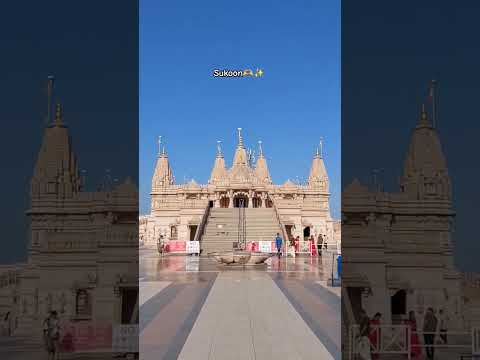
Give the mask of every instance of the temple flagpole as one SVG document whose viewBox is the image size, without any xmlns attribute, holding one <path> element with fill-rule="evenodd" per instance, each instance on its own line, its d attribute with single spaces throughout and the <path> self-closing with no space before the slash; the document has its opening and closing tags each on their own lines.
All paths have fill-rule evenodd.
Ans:
<svg viewBox="0 0 480 360">
<path fill-rule="evenodd" d="M 48 97 L 47 102 L 48 102 L 47 107 L 48 105 L 47 112 L 47 126 L 48 126 L 53 122 L 52 119 L 52 104 L 53 96 L 54 80 L 54 76 L 50 75 L 49 77 L 48 75 L 47 90 Z"/>
<path fill-rule="evenodd" d="M 438 107 L 437 100 L 437 96 L 436 92 L 437 82 L 436 80 L 431 80 L 430 87 L 429 96 L 430 100 L 432 103 L 432 124 L 433 128 L 436 128 L 437 122 L 437 111 L 438 113 L 437 105 Z"/>
</svg>

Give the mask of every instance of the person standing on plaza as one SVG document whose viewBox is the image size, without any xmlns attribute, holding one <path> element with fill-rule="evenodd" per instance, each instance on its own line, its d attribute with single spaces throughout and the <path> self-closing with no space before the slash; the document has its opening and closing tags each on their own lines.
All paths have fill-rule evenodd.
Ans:
<svg viewBox="0 0 480 360">
<path fill-rule="evenodd" d="M 311 252 L 312 256 L 317 256 L 317 248 L 314 236 L 312 236 L 314 235 L 310 236 L 309 241 L 311 248 Z"/>
<path fill-rule="evenodd" d="M 297 236 L 294 241 L 295 251 L 297 253 L 299 252 L 300 238 L 301 237 Z"/>
<path fill-rule="evenodd" d="M 377 312 L 371 320 L 369 325 L 370 327 L 370 332 L 368 336 L 372 348 L 372 352 L 371 356 L 372 360 L 379 359 L 380 354 L 379 356 L 378 352 L 380 348 L 380 329 L 381 313 Z"/>
<path fill-rule="evenodd" d="M 317 242 L 318 256 L 321 256 L 322 252 L 323 238 L 322 234 L 319 234 Z"/>
<path fill-rule="evenodd" d="M 359 332 L 357 340 L 357 345 L 358 353 L 362 360 L 371 360 L 371 353 L 370 342 L 369 337 L 371 328 L 370 327 L 370 320 L 368 316 L 365 311 L 361 308 L 359 316 Z"/>
<path fill-rule="evenodd" d="M 428 308 L 428 309 L 425 315 L 423 327 L 424 339 L 427 359 L 434 359 L 434 346 L 435 336 L 437 329 L 438 322 L 437 318 L 434 313 L 433 308 Z"/>
<path fill-rule="evenodd" d="M 276 234 L 275 243 L 278 257 L 280 258 L 281 254 L 282 243 L 283 241 L 279 233 Z"/>
<path fill-rule="evenodd" d="M 59 322 L 56 311 L 51 311 L 48 317 L 44 320 L 43 329 L 43 336 L 46 350 L 48 354 L 48 360 L 56 360 L 58 357 L 59 344 L 60 334 L 60 329 Z"/>
<path fill-rule="evenodd" d="M 411 357 L 412 359 L 416 359 L 420 358 L 422 354 L 422 350 L 420 344 L 420 342 L 417 331 L 417 324 L 415 314 L 415 312 L 410 310 L 408 320 L 405 320 L 405 325 L 407 325 L 410 331 L 409 330 L 410 337 Z"/>
<path fill-rule="evenodd" d="M 439 336 L 443 343 L 446 344 L 447 344 L 447 328 L 448 318 L 446 314 L 443 310 L 444 309 L 440 309 L 439 312 Z"/>
<path fill-rule="evenodd" d="M 2 335 L 6 336 L 10 336 L 11 334 L 11 329 L 10 316 L 10 312 L 7 312 L 4 317 L 3 322 L 3 328 Z"/>
</svg>

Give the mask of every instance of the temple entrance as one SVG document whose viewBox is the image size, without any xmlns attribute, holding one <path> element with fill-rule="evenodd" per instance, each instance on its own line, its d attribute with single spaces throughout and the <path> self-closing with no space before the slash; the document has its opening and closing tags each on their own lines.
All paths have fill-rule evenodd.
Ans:
<svg viewBox="0 0 480 360">
<path fill-rule="evenodd" d="M 311 231 L 309 226 L 308 226 L 304 228 L 303 234 L 304 238 L 309 238 L 311 234 Z"/>
<path fill-rule="evenodd" d="M 401 315 L 406 315 L 406 291 L 402 289 L 402 290 L 397 291 L 392 297 L 391 295 L 391 305 L 392 319 Z"/>
<path fill-rule="evenodd" d="M 194 241 L 195 239 L 196 232 L 198 227 L 197 225 L 191 225 L 189 226 L 190 234 L 190 241 Z"/>
<path fill-rule="evenodd" d="M 252 204 L 254 208 L 260 208 L 262 204 L 262 202 L 261 198 L 255 197 L 252 200 Z"/>
<path fill-rule="evenodd" d="M 228 197 L 224 197 L 220 199 L 220 208 L 227 208 L 229 207 L 230 199 Z"/>
<path fill-rule="evenodd" d="M 177 232 L 177 227 L 175 226 L 171 226 L 171 230 L 170 239 L 173 240 L 177 240 L 178 235 Z"/>
<path fill-rule="evenodd" d="M 348 299 L 346 299 L 346 302 L 349 302 L 349 306 L 351 306 L 351 309 L 355 318 L 354 320 L 358 323 L 360 320 L 360 313 L 362 309 L 362 293 L 365 289 L 361 287 L 347 287 L 347 291 Z"/>
<path fill-rule="evenodd" d="M 289 239 L 292 239 L 293 238 L 292 229 L 293 225 L 285 225 L 286 232 Z"/>
<path fill-rule="evenodd" d="M 242 195 L 236 195 L 234 198 L 234 207 L 237 208 L 248 207 L 248 198 L 246 195 L 240 194 Z"/>
<path fill-rule="evenodd" d="M 124 324 L 138 323 L 138 288 L 125 287 L 120 289 L 121 299 L 121 323 Z"/>
<path fill-rule="evenodd" d="M 213 208 L 214 206 L 214 201 L 209 201 L 209 208 Z"/>
<path fill-rule="evenodd" d="M 266 206 L 267 208 L 271 208 L 273 207 L 273 203 L 272 200 L 268 199 L 266 199 Z"/>
</svg>

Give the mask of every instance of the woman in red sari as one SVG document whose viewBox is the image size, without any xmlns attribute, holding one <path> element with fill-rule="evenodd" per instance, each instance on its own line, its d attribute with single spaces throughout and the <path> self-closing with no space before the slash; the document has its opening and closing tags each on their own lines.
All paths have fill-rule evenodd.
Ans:
<svg viewBox="0 0 480 360">
<path fill-rule="evenodd" d="M 374 316 L 370 321 L 370 328 L 369 339 L 371 346 L 372 351 L 371 358 L 372 360 L 379 359 L 379 355 L 380 356 L 377 352 L 379 350 L 380 344 L 380 327 L 381 313 L 377 312 Z"/>
<path fill-rule="evenodd" d="M 418 359 L 420 358 L 422 354 L 422 350 L 419 339 L 417 331 L 417 325 L 414 311 L 410 311 L 408 320 L 405 321 L 405 323 L 410 329 L 411 357 L 413 359 Z"/>
<path fill-rule="evenodd" d="M 309 241 L 310 249 L 311 247 L 311 252 L 312 256 L 317 256 L 317 250 L 314 237 L 312 236 L 310 236 Z"/>
</svg>

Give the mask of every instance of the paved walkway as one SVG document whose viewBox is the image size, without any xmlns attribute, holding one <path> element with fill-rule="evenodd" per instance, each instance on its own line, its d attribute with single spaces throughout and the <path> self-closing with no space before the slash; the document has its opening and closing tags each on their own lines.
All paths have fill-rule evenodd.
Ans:
<svg viewBox="0 0 480 360">
<path fill-rule="evenodd" d="M 199 359 L 212 360 L 228 359 L 235 360 L 274 359 L 334 359 L 330 353 L 312 331 L 268 274 L 259 272 L 255 273 L 226 272 L 219 274 L 203 308 L 180 354 L 179 360 L 195 360 Z"/>
<path fill-rule="evenodd" d="M 340 359 L 340 298 L 335 293 L 325 289 L 322 284 L 324 269 L 321 261 L 304 258 L 273 260 L 266 267 L 257 269 L 239 268 L 234 269 L 218 267 L 211 259 L 191 257 L 173 257 L 160 259 L 155 253 L 143 252 L 140 264 L 140 288 L 141 296 L 140 319 L 140 347 L 141 359 L 168 360 L 172 359 L 191 360 L 253 360 L 286 359 L 290 360 Z"/>
</svg>

